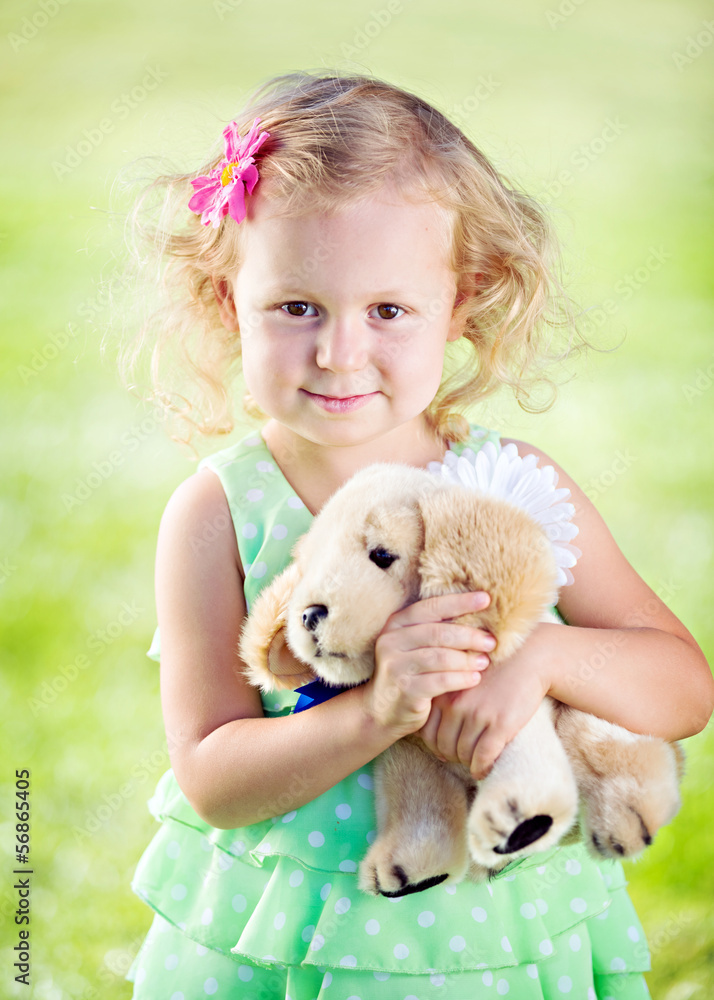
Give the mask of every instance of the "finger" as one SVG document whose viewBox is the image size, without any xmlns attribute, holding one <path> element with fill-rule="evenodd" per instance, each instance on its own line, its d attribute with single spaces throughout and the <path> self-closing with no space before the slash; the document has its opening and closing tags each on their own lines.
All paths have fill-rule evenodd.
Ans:
<svg viewBox="0 0 714 1000">
<path fill-rule="evenodd" d="M 470 770 L 475 780 L 482 780 L 489 772 L 505 746 L 507 741 L 488 730 L 482 734 L 477 743 L 471 761 Z"/>
<path fill-rule="evenodd" d="M 475 592 L 454 593 L 435 597 L 426 598 L 401 609 L 390 616 L 385 627 L 385 631 L 413 624 L 417 624 L 430 621 L 445 621 L 466 613 L 485 609 L 490 604 L 490 596 L 483 591 Z"/>
<path fill-rule="evenodd" d="M 442 719 L 441 725 L 437 734 L 437 749 L 440 755 L 448 760 L 455 761 L 459 760 L 457 749 L 464 724 L 464 719 L 462 715 L 451 713 L 447 713 Z M 470 763 L 470 759 L 466 763 Z"/>
<path fill-rule="evenodd" d="M 442 716 L 441 709 L 432 702 L 431 710 L 428 718 L 422 729 L 418 731 L 417 735 L 421 738 L 429 750 L 431 750 L 435 755 L 440 756 L 436 743 L 436 736 L 441 722 Z"/>
<path fill-rule="evenodd" d="M 410 651 L 430 647 L 441 647 L 449 649 L 489 653 L 495 648 L 496 642 L 488 632 L 466 625 L 461 625 L 448 622 L 430 622 L 401 627 L 397 630 L 392 630 L 387 640 L 388 644 L 402 651 Z"/>
<path fill-rule="evenodd" d="M 431 699 L 446 692 L 462 690 L 476 686 L 480 682 L 481 674 L 476 671 L 442 671 L 418 674 L 413 676 L 409 689 L 410 694 L 415 698 L 426 698 Z"/>
</svg>

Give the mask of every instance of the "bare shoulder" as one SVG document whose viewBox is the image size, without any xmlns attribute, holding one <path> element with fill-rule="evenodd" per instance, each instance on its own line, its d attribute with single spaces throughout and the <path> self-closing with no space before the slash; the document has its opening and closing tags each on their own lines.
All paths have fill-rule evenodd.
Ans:
<svg viewBox="0 0 714 1000">
<path fill-rule="evenodd" d="M 161 638 L 161 684 L 162 706 L 169 744 L 175 747 L 171 760 L 181 783 L 182 762 L 188 752 L 215 729 L 235 719 L 262 715 L 260 696 L 244 679 L 237 647 L 246 610 L 238 548 L 227 499 L 217 476 L 209 470 L 201 470 L 181 484 L 171 496 L 161 520 L 156 559 L 156 605 Z"/>
<path fill-rule="evenodd" d="M 558 487 L 568 487 L 575 512 L 572 520 L 580 530 L 573 544 L 580 548 L 582 555 L 573 570 L 575 583 L 562 589 L 558 606 L 566 621 L 577 626 L 609 629 L 647 627 L 660 629 L 678 636 L 697 648 L 695 641 L 686 628 L 629 563 L 597 509 L 570 474 L 549 455 L 531 444 L 518 440 L 502 439 L 502 444 L 514 443 L 520 455 L 533 454 L 539 458 L 539 466 L 552 465 L 558 474 Z"/>
</svg>

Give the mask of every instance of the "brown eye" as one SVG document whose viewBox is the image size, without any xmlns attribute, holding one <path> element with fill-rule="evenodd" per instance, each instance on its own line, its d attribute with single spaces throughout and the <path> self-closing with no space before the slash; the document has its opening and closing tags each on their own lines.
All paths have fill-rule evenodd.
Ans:
<svg viewBox="0 0 714 1000">
<path fill-rule="evenodd" d="M 379 317 L 379 318 L 387 320 L 395 319 L 405 311 L 396 305 L 388 304 L 381 304 L 375 308 Z"/>
<path fill-rule="evenodd" d="M 313 312 L 309 314 L 310 315 L 316 315 L 314 307 L 304 302 L 290 302 L 281 306 L 282 310 L 292 316 L 301 317 L 308 315 L 308 309 L 313 309 Z"/>
</svg>

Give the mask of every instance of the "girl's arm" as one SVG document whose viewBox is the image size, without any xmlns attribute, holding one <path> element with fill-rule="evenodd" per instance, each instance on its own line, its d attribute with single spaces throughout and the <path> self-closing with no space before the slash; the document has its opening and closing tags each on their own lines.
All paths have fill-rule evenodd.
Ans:
<svg viewBox="0 0 714 1000">
<path fill-rule="evenodd" d="M 369 761 L 406 733 L 415 731 L 427 720 L 433 696 L 475 684 L 485 664 L 478 656 L 487 634 L 444 621 L 488 602 L 463 594 L 423 601 L 392 615 L 381 637 L 380 661 L 373 680 L 297 715 L 266 720 L 258 691 L 246 684 L 237 651 L 241 627 L 246 611 L 240 557 L 225 495 L 216 475 L 205 469 L 181 484 L 168 503 L 159 532 L 156 567 L 156 600 L 161 639 L 161 688 L 163 713 L 172 765 L 179 785 L 198 814 L 215 827 L 234 828 L 284 813 L 308 802 Z"/>
<path fill-rule="evenodd" d="M 544 694 L 632 730 L 674 741 L 702 731 L 714 709 L 714 683 L 707 662 L 691 634 L 630 566 L 595 508 L 578 486 L 549 456 L 529 445 L 515 440 L 520 454 L 535 453 L 543 465 L 553 465 L 559 473 L 559 486 L 568 486 L 576 511 L 574 519 L 580 530 L 575 542 L 583 554 L 574 570 L 575 583 L 562 589 L 558 608 L 570 627 L 541 623 L 518 653 L 492 671 L 487 671 L 478 689 L 437 699 L 424 733 L 427 742 L 444 757 L 469 763 L 477 778 L 486 773 L 502 749 L 532 716 Z"/>
</svg>

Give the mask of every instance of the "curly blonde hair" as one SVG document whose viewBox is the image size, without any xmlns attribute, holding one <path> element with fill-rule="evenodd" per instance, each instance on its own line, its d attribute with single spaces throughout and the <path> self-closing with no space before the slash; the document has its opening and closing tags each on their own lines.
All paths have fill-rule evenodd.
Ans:
<svg viewBox="0 0 714 1000">
<path fill-rule="evenodd" d="M 261 181 L 279 198 L 286 215 L 313 210 L 333 211 L 393 181 L 405 195 L 436 200 L 454 220 L 450 260 L 459 287 L 469 287 L 463 338 L 447 347 L 445 374 L 426 415 L 431 427 L 445 439 L 466 440 L 469 425 L 462 412 L 503 385 L 510 386 L 522 408 L 534 412 L 547 409 L 555 399 L 555 383 L 544 372 L 545 364 L 579 349 L 574 312 L 560 282 L 558 247 L 545 213 L 530 197 L 510 187 L 467 136 L 432 105 L 396 86 L 367 76 L 296 73 L 274 78 L 253 94 L 235 121 L 243 135 L 257 116 L 270 136 L 257 155 Z M 148 247 L 148 255 L 136 251 L 140 271 L 160 293 L 160 304 L 122 351 L 120 365 L 127 381 L 133 380 L 139 361 L 149 350 L 153 400 L 185 422 L 187 442 L 195 431 L 205 435 L 226 434 L 235 427 L 231 387 L 240 370 L 241 339 L 222 325 L 213 284 L 233 277 L 242 259 L 241 227 L 227 216 L 216 230 L 205 226 L 186 206 L 192 194 L 191 179 L 217 167 L 223 155 L 219 148 L 210 160 L 189 173 L 163 175 L 147 185 L 130 216 L 136 245 Z M 265 418 L 247 393 L 242 404 L 250 417 Z M 565 350 L 553 351 L 554 334 L 558 328 L 566 332 Z M 536 385 L 548 387 L 548 401 L 536 403 L 531 393 Z"/>
</svg>

